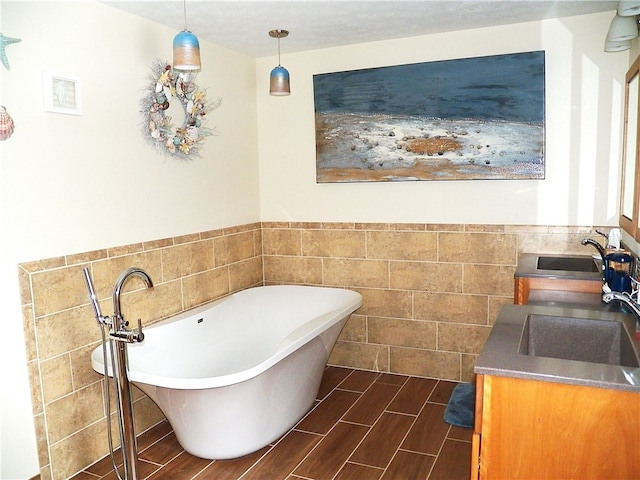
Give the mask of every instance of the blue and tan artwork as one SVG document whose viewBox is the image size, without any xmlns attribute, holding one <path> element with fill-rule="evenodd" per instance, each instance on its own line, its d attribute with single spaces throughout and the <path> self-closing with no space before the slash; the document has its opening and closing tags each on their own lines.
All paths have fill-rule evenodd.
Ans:
<svg viewBox="0 0 640 480">
<path fill-rule="evenodd" d="M 543 51 L 530 52 L 404 65 L 313 75 L 315 110 L 317 183 L 335 182 L 494 179 L 543 179 L 545 172 L 544 147 L 545 80 L 545 60 Z"/>
</svg>

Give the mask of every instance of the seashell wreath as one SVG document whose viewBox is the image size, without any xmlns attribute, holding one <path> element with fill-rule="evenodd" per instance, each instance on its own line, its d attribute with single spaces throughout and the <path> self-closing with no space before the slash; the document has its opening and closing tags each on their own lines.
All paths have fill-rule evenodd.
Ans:
<svg viewBox="0 0 640 480">
<path fill-rule="evenodd" d="M 13 133 L 15 129 L 14 121 L 13 120 L 6 110 L 5 106 L 0 106 L 0 141 L 7 140 Z"/>
<path fill-rule="evenodd" d="M 204 138 L 215 133 L 215 131 L 204 127 L 206 114 L 222 105 L 220 98 L 210 103 L 206 98 L 206 92 L 199 88 L 195 82 L 195 73 L 176 72 L 167 62 L 156 61 L 152 67 L 152 72 L 149 77 L 149 84 L 145 90 L 145 94 L 140 103 L 144 119 L 143 126 L 143 135 L 154 146 L 165 154 L 185 160 L 195 156 L 199 156 L 199 149 Z M 184 112 L 184 120 L 182 126 L 176 127 L 172 124 L 172 119 L 166 112 L 172 100 L 178 100 Z"/>
</svg>

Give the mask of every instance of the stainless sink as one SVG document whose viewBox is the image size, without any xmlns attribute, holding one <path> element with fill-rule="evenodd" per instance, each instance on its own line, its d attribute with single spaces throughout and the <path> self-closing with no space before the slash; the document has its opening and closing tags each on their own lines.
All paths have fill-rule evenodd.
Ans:
<svg viewBox="0 0 640 480">
<path fill-rule="evenodd" d="M 547 315 L 529 314 L 525 320 L 518 352 L 525 355 L 621 366 L 634 367 L 640 366 L 630 337 L 623 323 L 615 320 L 601 320 Z"/>
<path fill-rule="evenodd" d="M 540 270 L 571 271 L 569 272 L 598 272 L 600 271 L 598 266 L 592 257 L 572 256 L 539 256 L 536 267 Z"/>
</svg>

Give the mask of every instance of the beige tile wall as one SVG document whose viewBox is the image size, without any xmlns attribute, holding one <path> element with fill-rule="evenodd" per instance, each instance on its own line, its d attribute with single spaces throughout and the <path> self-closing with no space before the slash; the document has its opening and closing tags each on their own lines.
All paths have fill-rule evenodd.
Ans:
<svg viewBox="0 0 640 480">
<path fill-rule="evenodd" d="M 112 288 L 119 274 L 130 266 L 142 267 L 154 281 L 154 290 L 146 290 L 140 280 L 134 277 L 126 283 L 122 300 L 122 310 L 125 318 L 135 324 L 140 317 L 145 325 L 239 290 L 263 284 L 260 223 L 232 228 L 26 263 L 19 265 L 26 342 L 42 479 L 66 479 L 107 454 L 107 433 L 103 401 L 103 378 L 91 369 L 90 353 L 100 342 L 101 335 L 88 300 L 81 268 L 90 267 L 104 316 L 112 314 Z M 162 412 L 143 394 L 134 387 L 136 431 L 141 432 L 163 419 Z M 119 437 L 114 429 L 114 440 Z"/>
<path fill-rule="evenodd" d="M 107 454 L 101 377 L 91 370 L 89 354 L 99 344 L 100 332 L 94 321 L 80 269 L 89 265 L 105 316 L 112 313 L 111 292 L 116 278 L 123 269 L 136 265 L 146 270 L 155 282 L 155 289 L 146 291 L 137 279 L 132 279 L 123 298 L 123 314 L 134 322 L 140 317 L 147 324 L 242 289 L 261 284 L 304 284 L 348 287 L 363 293 L 363 307 L 349 320 L 331 356 L 330 364 L 455 380 L 470 380 L 474 363 L 501 305 L 512 302 L 514 269 L 520 252 L 592 254 L 579 241 L 592 232 L 591 228 L 532 226 L 326 223 L 265 223 L 246 225 L 204 233 L 26 263 L 19 266 L 28 358 L 43 480 L 66 478 Z M 163 419 L 162 414 L 146 396 L 136 391 L 136 431 L 140 432 Z"/>
<path fill-rule="evenodd" d="M 363 305 L 348 321 L 328 362 L 333 364 L 365 369 L 463 381 L 471 380 L 475 362 L 501 306 L 513 302 L 513 276 L 519 254 L 524 252 L 592 254 L 591 250 L 581 245 L 580 240 L 593 231 L 588 227 L 566 227 L 488 225 L 271 223 L 262 223 L 265 283 L 290 283 L 346 287 L 359 291 L 364 297 Z"/>
</svg>

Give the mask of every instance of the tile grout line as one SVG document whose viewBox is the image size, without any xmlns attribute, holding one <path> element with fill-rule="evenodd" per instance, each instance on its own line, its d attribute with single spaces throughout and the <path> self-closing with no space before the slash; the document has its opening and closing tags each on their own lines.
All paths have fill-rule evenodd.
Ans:
<svg viewBox="0 0 640 480">
<path fill-rule="evenodd" d="M 326 433 L 322 435 L 322 438 L 294 468 L 288 475 L 291 476 L 296 469 L 318 448 L 321 443 L 341 422 L 344 424 L 349 424 L 362 426 L 367 428 L 367 432 L 357 444 L 337 470 L 335 474 L 332 478 L 335 478 L 342 470 L 349 459 L 370 433 L 372 428 L 382 415 L 384 411 L 381 413 L 371 425 L 366 425 L 355 422 L 344 421 L 343 419 L 354 407 L 358 401 L 360 401 L 363 396 L 376 382 L 382 375 L 378 371 L 378 375 L 375 378 L 363 392 L 352 391 L 358 394 L 359 396 Z M 335 387 L 336 391 L 339 386 L 351 376 L 353 372 Z M 398 394 L 400 387 L 399 388 L 393 398 Z M 390 404 L 393 399 L 391 399 L 387 405 Z"/>
<path fill-rule="evenodd" d="M 394 453 L 381 474 L 381 479 L 387 471 L 400 450 L 402 445 L 406 439 L 412 429 L 415 425 L 418 419 L 420 414 L 424 409 L 428 402 L 428 398 L 431 396 L 437 385 L 437 382 L 436 384 L 427 397 L 424 403 L 416 415 L 413 415 L 401 412 L 395 412 L 385 409 L 385 413 L 402 414 L 400 415 L 412 416 L 415 418 L 405 433 L 402 439 L 399 443 Z M 391 401 L 387 406 L 388 408 L 391 404 Z M 402 385 L 404 386 L 407 382 Z"/>
<path fill-rule="evenodd" d="M 367 426 L 368 430 L 367 432 L 357 444 L 332 478 L 335 478 L 342 470 L 365 440 L 370 434 L 374 427 L 380 420 L 385 413 L 401 414 L 394 412 L 390 412 L 386 409 L 392 404 L 408 381 L 408 375 L 400 386 L 398 385 L 397 391 L 387 403 L 384 408 L 374 422 L 369 426 Z M 366 465 L 367 467 L 376 468 L 383 470 L 381 476 L 383 475 L 397 452 L 397 448 L 396 451 L 393 455 L 392 458 L 384 469 L 373 465 L 363 464 L 356 462 L 350 462 L 355 464 Z M 365 392 L 376 383 L 379 383 L 389 385 L 396 385 L 377 381 L 381 378 L 382 374 L 381 373 L 361 395 L 364 395 Z M 402 442 L 417 419 L 416 415 L 410 427 L 403 438 Z M 359 425 L 358 423 L 345 421 L 343 422 Z M 343 416 L 347 414 L 347 412 L 353 408 L 353 405 Z M 342 417 L 336 424 L 342 421 Z"/>
</svg>

